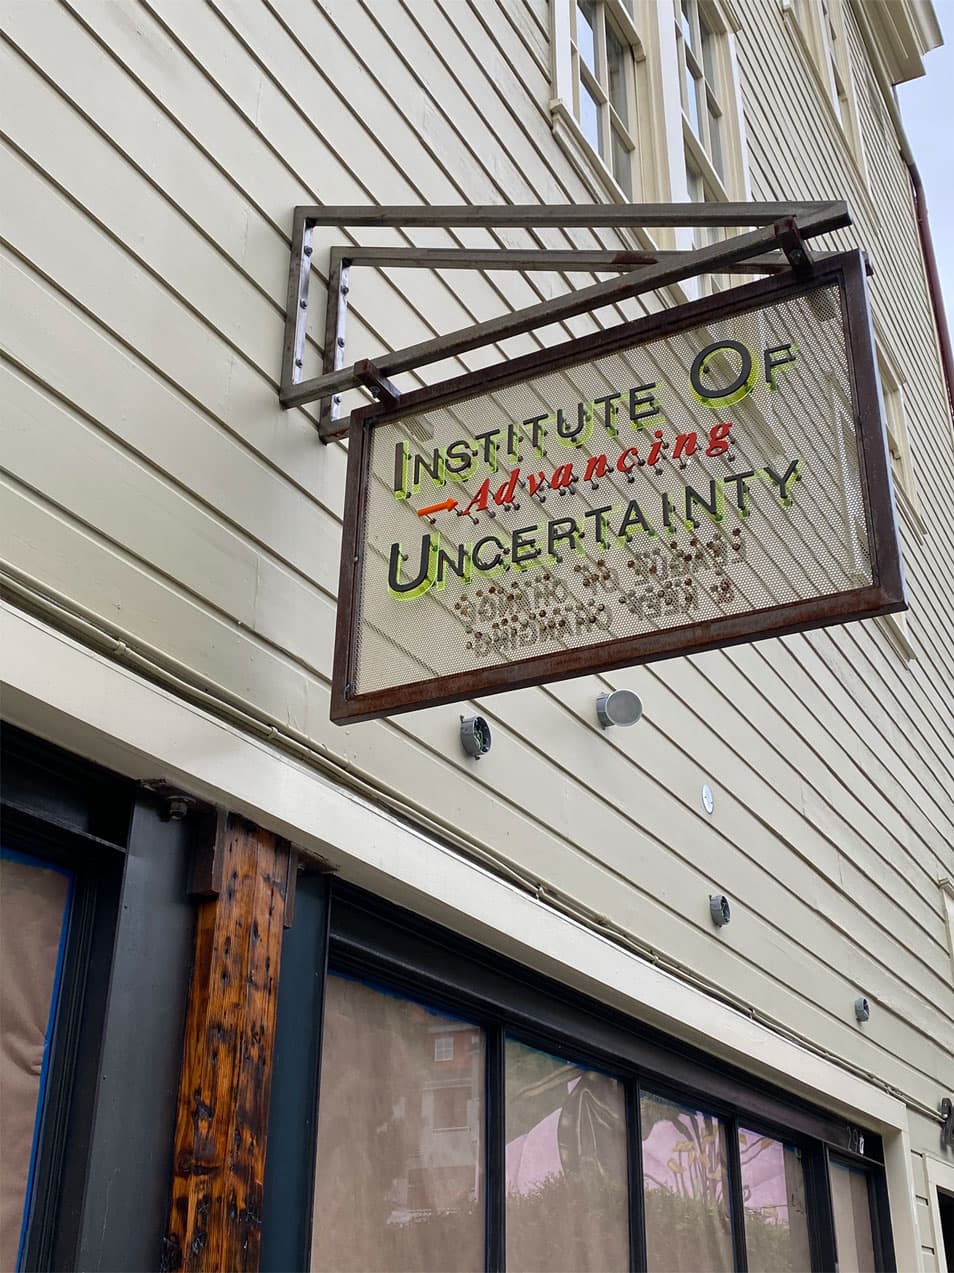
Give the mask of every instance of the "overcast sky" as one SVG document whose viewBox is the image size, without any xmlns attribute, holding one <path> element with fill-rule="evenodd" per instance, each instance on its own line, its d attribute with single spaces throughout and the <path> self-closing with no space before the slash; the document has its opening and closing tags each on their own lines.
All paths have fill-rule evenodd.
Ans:
<svg viewBox="0 0 954 1273">
<path fill-rule="evenodd" d="M 925 58 L 926 76 L 899 86 L 897 91 L 905 129 L 925 190 L 931 230 L 940 275 L 949 331 L 954 329 L 954 0 L 935 0 L 935 6 L 945 40 L 944 46 L 928 53 Z"/>
</svg>

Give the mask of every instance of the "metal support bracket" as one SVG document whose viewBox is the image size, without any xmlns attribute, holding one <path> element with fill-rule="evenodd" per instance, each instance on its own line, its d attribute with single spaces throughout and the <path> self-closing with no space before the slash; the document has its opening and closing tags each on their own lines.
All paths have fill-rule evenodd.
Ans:
<svg viewBox="0 0 954 1273">
<path fill-rule="evenodd" d="M 794 217 L 788 217 L 775 225 L 779 245 L 795 274 L 800 278 L 810 278 L 814 271 L 814 258 L 800 231 L 797 221 Z"/>
<path fill-rule="evenodd" d="M 386 377 L 382 374 L 374 362 L 368 359 L 363 359 L 356 362 L 353 369 L 355 377 L 358 383 L 368 388 L 377 399 L 386 403 L 390 408 L 397 405 L 401 396 L 400 390 Z"/>
<path fill-rule="evenodd" d="M 318 433 L 323 442 L 345 435 L 348 424 L 339 418 L 341 394 L 362 384 L 391 405 L 401 396 L 392 376 L 707 273 L 776 273 L 792 267 L 801 275 L 812 271 L 814 260 L 805 240 L 852 223 L 845 202 L 824 202 L 616 205 L 397 207 L 300 207 L 295 210 L 289 271 L 280 401 L 285 408 L 321 401 Z M 353 265 L 384 267 L 544 270 L 617 274 L 614 278 L 399 350 L 344 366 L 345 331 Z M 303 380 L 313 231 L 316 226 L 433 227 L 531 228 L 680 227 L 758 227 L 692 251 L 627 252 L 580 250 L 333 247 L 330 253 L 322 375 Z"/>
</svg>

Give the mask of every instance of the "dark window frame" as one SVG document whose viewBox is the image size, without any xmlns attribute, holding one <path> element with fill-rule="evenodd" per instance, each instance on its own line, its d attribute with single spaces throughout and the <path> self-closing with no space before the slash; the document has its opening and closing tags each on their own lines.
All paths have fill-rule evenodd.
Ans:
<svg viewBox="0 0 954 1273">
<path fill-rule="evenodd" d="M 161 798 L 134 782 L 4 723 L 1 735 L 3 844 L 71 871 L 75 883 L 68 916 L 63 976 L 51 1040 L 46 1096 L 40 1117 L 31 1202 L 20 1267 L 26 1270 L 82 1268 L 103 1273 L 120 1268 L 159 1269 L 169 1203 L 177 1090 L 194 929 L 194 906 L 186 893 L 193 849 L 191 822 L 167 822 Z"/>
<path fill-rule="evenodd" d="M 98 1044 L 104 1026 L 113 937 L 117 921 L 126 836 L 131 810 L 131 784 L 118 784 L 102 772 L 9 726 L 3 727 L 3 845 L 70 872 L 74 885 L 67 913 L 63 973 L 49 1046 L 48 1081 L 43 1104 L 38 1110 L 36 1152 L 27 1193 L 29 1204 L 21 1260 L 24 1270 L 66 1267 L 78 1241 L 80 1213 L 76 1200 L 83 1187 L 82 1154 L 76 1149 L 89 1142 Z"/>
<path fill-rule="evenodd" d="M 339 881 L 305 875 L 298 886 L 311 915 L 309 932 L 289 930 L 282 962 L 276 1059 L 284 1068 L 284 1080 L 272 1088 L 261 1271 L 309 1267 L 320 1072 L 321 990 L 328 974 L 339 973 L 407 996 L 474 1023 L 485 1032 L 485 1267 L 488 1273 L 505 1268 L 505 1214 L 504 1042 L 508 1038 L 617 1077 L 623 1084 L 627 1118 L 631 1269 L 638 1273 L 646 1267 L 639 1105 L 640 1087 L 721 1117 L 726 1123 L 735 1268 L 746 1273 L 744 1218 L 737 1137 L 740 1125 L 799 1147 L 803 1153 L 813 1269 L 835 1267 L 834 1230 L 828 1176 L 828 1156 L 868 1171 L 878 1268 L 893 1273 L 894 1264 L 880 1136 L 865 1131 L 865 1154 L 855 1153 L 856 1131 L 842 1119 L 739 1069 L 680 1042 L 416 915 Z M 302 1031 L 303 1004 L 291 1002 L 296 986 L 308 989 L 315 1030 Z M 292 1102 L 310 1101 L 308 1117 L 292 1126 Z M 312 1143 L 302 1146 L 301 1126 L 306 1125 Z"/>
<path fill-rule="evenodd" d="M 872 1223 L 872 1235 L 875 1264 L 878 1269 L 895 1273 L 896 1265 L 890 1221 L 890 1213 L 886 1182 L 883 1171 L 873 1170 L 870 1163 L 858 1155 L 826 1147 L 826 1170 L 832 1163 L 861 1171 L 866 1175 L 869 1210 Z M 832 1227 L 834 1235 L 834 1219 L 832 1215 Z"/>
</svg>

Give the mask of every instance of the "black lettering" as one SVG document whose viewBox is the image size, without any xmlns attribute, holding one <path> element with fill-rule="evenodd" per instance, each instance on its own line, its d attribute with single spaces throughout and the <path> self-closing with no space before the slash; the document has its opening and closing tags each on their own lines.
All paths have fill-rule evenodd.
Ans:
<svg viewBox="0 0 954 1273">
<path fill-rule="evenodd" d="M 565 540 L 569 540 L 571 549 L 576 549 L 580 528 L 574 518 L 564 518 L 551 521 L 547 525 L 548 545 L 548 552 L 551 557 L 557 556 L 556 545 Z"/>
<path fill-rule="evenodd" d="M 585 511 L 584 516 L 587 518 L 593 517 L 595 524 L 594 531 L 596 541 L 601 548 L 608 548 L 606 533 L 606 515 L 612 512 L 612 506 L 605 506 L 599 508 L 591 509 Z"/>
<path fill-rule="evenodd" d="M 656 382 L 652 382 L 631 388 L 628 395 L 629 416 L 632 423 L 638 426 L 640 421 L 651 419 L 659 414 L 659 404 L 654 395 L 657 388 Z"/>
<path fill-rule="evenodd" d="M 455 475 L 464 474 L 473 466 L 475 455 L 473 448 L 467 440 L 458 440 L 447 446 L 445 453 L 445 460 L 447 472 Z"/>
<path fill-rule="evenodd" d="M 488 535 L 477 541 L 473 546 L 471 552 L 471 560 L 478 571 L 487 572 L 497 567 L 503 561 L 503 545 L 494 535 Z M 496 551 L 491 561 L 487 562 L 481 560 L 481 554 L 483 547 L 488 544 L 494 545 Z"/>
<path fill-rule="evenodd" d="M 749 491 L 748 480 L 756 476 L 755 471 L 748 471 L 743 473 L 727 476 L 722 479 L 726 486 L 733 482 L 736 487 L 736 504 L 743 516 L 748 516 L 749 511 L 747 507 L 746 500 Z"/>
<path fill-rule="evenodd" d="M 541 555 L 542 550 L 536 545 L 535 539 L 538 529 L 537 525 L 523 528 L 515 529 L 512 533 L 511 560 L 514 565 L 521 566 Z"/>
<path fill-rule="evenodd" d="M 646 532 L 651 536 L 655 536 L 655 531 L 644 515 L 638 502 L 634 500 L 629 502 L 618 530 L 618 537 L 622 539 L 629 539 L 631 532 L 631 527 L 637 527 Z M 669 496 L 663 493 L 664 509 Z"/>
<path fill-rule="evenodd" d="M 492 471 L 496 471 L 497 465 L 497 439 L 500 433 L 500 429 L 493 429 L 481 434 L 475 435 L 475 442 L 483 442 L 483 459 Z"/>
<path fill-rule="evenodd" d="M 783 505 L 788 506 L 791 502 L 791 497 L 789 493 L 789 487 L 792 482 L 800 479 L 801 460 L 794 460 L 789 465 L 785 473 L 780 476 L 771 465 L 765 465 L 764 474 L 778 487 L 778 496 Z"/>
<path fill-rule="evenodd" d="M 690 369 L 690 384 L 695 395 L 704 405 L 715 406 L 732 405 L 748 392 L 754 379 L 753 360 L 748 348 L 739 341 L 726 339 L 706 346 L 695 358 Z M 702 376 L 709 378 L 708 365 L 715 356 L 728 351 L 738 355 L 740 362 L 740 369 L 736 377 L 728 385 L 718 388 L 702 384 Z"/>
<path fill-rule="evenodd" d="M 442 485 L 444 481 L 444 458 L 440 448 L 435 448 L 429 462 L 420 453 L 415 453 L 412 458 L 412 489 L 417 490 L 420 484 L 422 470 L 427 473 L 433 482 L 438 485 Z"/>
<path fill-rule="evenodd" d="M 698 527 L 699 523 L 694 516 L 694 507 L 697 503 L 705 508 L 714 521 L 722 521 L 721 505 L 722 489 L 713 478 L 710 482 L 710 491 L 708 500 L 692 487 L 687 485 L 685 489 L 685 518 L 687 527 Z"/>
</svg>

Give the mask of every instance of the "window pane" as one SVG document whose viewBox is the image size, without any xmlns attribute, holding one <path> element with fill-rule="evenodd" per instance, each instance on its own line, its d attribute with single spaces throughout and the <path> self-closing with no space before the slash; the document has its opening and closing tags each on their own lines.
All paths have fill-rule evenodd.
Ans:
<svg viewBox="0 0 954 1273">
<path fill-rule="evenodd" d="M 577 45 L 580 57 L 594 75 L 596 75 L 595 36 L 595 16 L 593 4 L 586 0 L 580 0 L 577 11 Z"/>
<path fill-rule="evenodd" d="M 873 1273 L 875 1266 L 867 1172 L 831 1161 L 830 1177 L 839 1273 Z"/>
<path fill-rule="evenodd" d="M 607 23 L 606 28 L 606 41 L 609 99 L 624 125 L 629 123 L 625 67 L 626 50 Z"/>
<path fill-rule="evenodd" d="M 721 117 L 710 104 L 708 108 L 709 122 L 709 155 L 713 165 L 720 177 L 724 177 L 724 166 L 722 146 Z"/>
<path fill-rule="evenodd" d="M 340 976 L 329 976 L 326 991 L 311 1269 L 332 1271 L 481 1270 L 484 1264 L 483 1141 L 484 1045 L 480 1029 L 398 996 Z"/>
<path fill-rule="evenodd" d="M 640 1104 L 648 1267 L 650 1273 L 723 1273 L 734 1268 L 726 1172 L 726 1136 L 721 1120 L 703 1112 L 643 1093 Z"/>
<path fill-rule="evenodd" d="M 699 109 L 699 97 L 703 84 L 702 80 L 695 77 L 688 62 L 686 68 L 686 97 L 685 104 L 687 116 L 691 127 L 696 136 L 700 136 Z"/>
<path fill-rule="evenodd" d="M 602 156 L 603 151 L 601 141 L 599 123 L 599 106 L 583 81 L 581 79 L 580 88 L 580 109 L 581 113 L 580 124 L 586 138 L 594 149 Z"/>
<path fill-rule="evenodd" d="M 522 1273 L 580 1273 L 625 1269 L 629 1267 L 626 1125 L 623 1089 L 617 1080 L 508 1040 L 506 1044 L 506 1268 Z"/>
<path fill-rule="evenodd" d="M 689 9 L 689 0 L 681 0 L 680 14 L 681 30 L 683 38 L 688 48 L 692 49 L 693 43 L 692 27 Z"/>
<path fill-rule="evenodd" d="M 630 199 L 632 197 L 632 176 L 631 153 L 619 133 L 614 128 L 612 132 L 613 154 L 613 171 L 615 179 Z"/>
<path fill-rule="evenodd" d="M 0 1124 L 3 1146 L 3 1170 L 0 1174 L 0 1269 L 16 1269 L 31 1189 L 31 1165 L 54 1018 L 66 916 L 71 892 L 71 878 L 66 872 L 31 857 L 3 849 L 0 853 L 0 994 Z"/>
<path fill-rule="evenodd" d="M 746 1241 L 749 1273 L 808 1273 L 811 1267 L 808 1228 L 805 1178 L 800 1151 L 779 1141 L 745 1129 L 738 1132 Z"/>
<path fill-rule="evenodd" d="M 702 176 L 692 163 L 687 156 L 686 170 L 688 191 L 690 200 L 697 202 L 705 202 L 705 190 Z M 697 227 L 697 232 L 703 240 L 705 227 Z"/>
<path fill-rule="evenodd" d="M 719 92 L 721 87 L 716 58 L 716 35 L 708 26 L 702 18 L 700 18 L 700 27 L 702 42 L 702 51 L 704 74 L 714 91 Z"/>
</svg>

